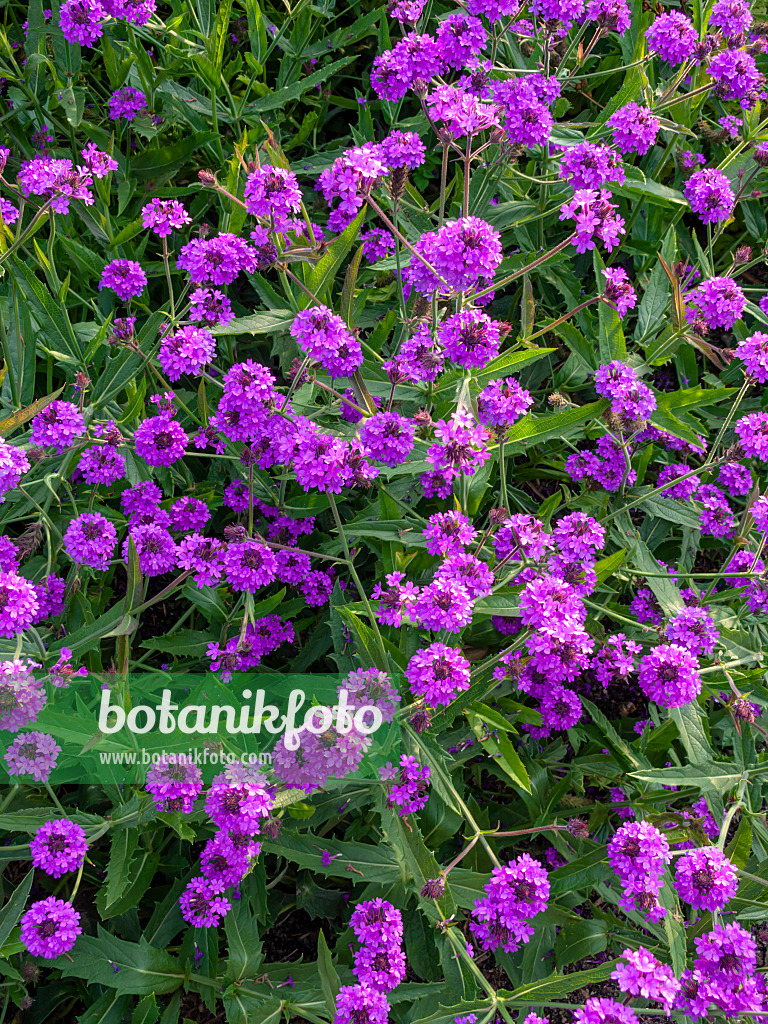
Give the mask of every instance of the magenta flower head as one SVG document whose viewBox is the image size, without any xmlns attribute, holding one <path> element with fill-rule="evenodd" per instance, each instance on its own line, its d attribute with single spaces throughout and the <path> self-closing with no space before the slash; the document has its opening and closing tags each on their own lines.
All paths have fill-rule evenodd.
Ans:
<svg viewBox="0 0 768 1024">
<path fill-rule="evenodd" d="M 470 665 L 458 647 L 449 647 L 441 643 L 437 642 L 424 649 L 417 652 L 410 660 L 405 674 L 410 688 L 413 694 L 423 697 L 429 706 L 447 705 L 462 691 L 468 689 L 470 682 Z"/>
<path fill-rule="evenodd" d="M 712 654 L 719 633 L 714 622 L 707 613 L 705 609 L 700 607 L 684 607 L 679 610 L 667 625 L 665 633 L 668 639 L 697 655 Z"/>
<path fill-rule="evenodd" d="M 646 420 L 657 407 L 656 399 L 651 389 L 639 379 L 636 372 L 630 365 L 619 360 L 615 360 L 610 363 L 600 366 L 595 374 L 595 386 L 598 394 L 610 399 L 612 411 L 627 421 Z"/>
<path fill-rule="evenodd" d="M 765 93 L 763 89 L 765 77 L 759 70 L 754 57 L 751 53 L 738 49 L 727 49 L 716 54 L 710 61 L 709 74 L 716 83 L 715 93 L 721 100 L 738 100 L 743 110 L 750 110 Z"/>
<path fill-rule="evenodd" d="M 244 194 L 246 209 L 253 215 L 268 221 L 273 219 L 277 229 L 281 230 L 301 208 L 302 196 L 296 175 L 288 169 L 269 165 L 258 168 L 247 176 Z"/>
<path fill-rule="evenodd" d="M 108 100 L 109 116 L 113 121 L 122 118 L 130 121 L 147 112 L 147 100 L 145 94 L 136 88 L 129 86 L 124 86 L 112 94 Z"/>
<path fill-rule="evenodd" d="M 768 334 L 761 332 L 756 332 L 739 342 L 736 349 L 736 355 L 744 362 L 747 374 L 760 383 L 768 383 Z"/>
<path fill-rule="evenodd" d="M 408 278 L 416 290 L 424 294 L 446 290 L 439 277 L 445 281 L 449 289 L 464 291 L 491 280 L 502 258 L 501 238 L 499 232 L 486 222 L 476 217 L 465 217 L 445 224 L 435 232 L 425 233 L 413 246 L 434 270 L 436 274 L 416 257 L 412 258 L 408 273 Z"/>
<path fill-rule="evenodd" d="M 615 111 L 608 120 L 607 124 L 612 130 L 615 146 L 623 153 L 635 152 L 643 156 L 654 145 L 661 124 L 648 108 L 636 103 L 629 103 Z"/>
<path fill-rule="evenodd" d="M 167 530 L 153 523 L 149 523 L 132 527 L 129 537 L 125 539 L 122 550 L 123 556 L 127 563 L 130 551 L 130 539 L 134 542 L 139 560 L 140 569 L 143 575 L 150 577 L 161 575 L 170 571 L 176 566 L 177 558 L 177 546 Z"/>
<path fill-rule="evenodd" d="M 31 440 L 32 444 L 44 447 L 50 446 L 60 453 L 70 446 L 76 438 L 84 435 L 86 431 L 82 414 L 76 406 L 68 401 L 55 400 L 33 418 Z"/>
<path fill-rule="evenodd" d="M 561 147 L 563 154 L 558 173 L 560 178 L 567 179 L 574 189 L 598 189 L 610 182 L 623 183 L 625 176 L 619 155 L 609 146 L 603 143 L 582 142 L 575 145 Z"/>
<path fill-rule="evenodd" d="M 158 355 L 158 359 L 164 372 L 170 381 L 175 382 L 185 373 L 195 376 L 199 376 L 204 367 L 214 359 L 216 350 L 215 340 L 211 333 L 205 329 L 192 326 L 180 327 L 176 332 L 163 338 Z"/>
<path fill-rule="evenodd" d="M 85 513 L 71 520 L 63 537 L 65 551 L 74 562 L 102 570 L 106 570 L 114 553 L 117 542 L 117 533 L 113 524 L 99 513 Z"/>
<path fill-rule="evenodd" d="M 709 20 L 709 28 L 720 28 L 724 37 L 728 39 L 740 36 L 742 33 L 746 33 L 753 20 L 748 0 L 715 0 Z"/>
<path fill-rule="evenodd" d="M 715 846 L 695 849 L 683 855 L 677 863 L 675 878 L 675 887 L 678 894 L 683 901 L 694 907 L 710 911 L 720 910 L 736 893 L 738 886 L 738 877 L 732 862 Z"/>
<path fill-rule="evenodd" d="M 422 809 L 428 802 L 430 779 L 431 774 L 429 766 L 419 764 L 413 756 L 401 755 L 399 769 L 390 763 L 379 769 L 380 776 L 388 785 L 387 805 L 393 809 L 398 807 L 398 814 L 402 817 Z"/>
<path fill-rule="evenodd" d="M 80 914 L 67 902 L 52 896 L 32 904 L 21 919 L 21 940 L 31 955 L 53 959 L 72 949 L 78 936 L 82 931 L 80 924 Z"/>
<path fill-rule="evenodd" d="M 768 413 L 749 413 L 737 421 L 734 428 L 745 455 L 755 457 L 764 462 L 768 461 Z"/>
<path fill-rule="evenodd" d="M 728 179 L 721 171 L 713 168 L 706 168 L 693 173 L 686 182 L 683 190 L 693 212 L 698 214 L 703 223 L 709 224 L 727 220 L 731 216 L 735 201 L 735 197 Z"/>
<path fill-rule="evenodd" d="M 166 200 L 155 198 L 142 208 L 142 222 L 144 227 L 152 230 L 161 238 L 169 236 L 174 229 L 179 229 L 191 223 L 191 218 L 181 203 L 176 200 Z"/>
<path fill-rule="evenodd" d="M 714 277 L 704 281 L 686 296 L 684 301 L 693 308 L 686 311 L 686 318 L 690 323 L 702 319 L 709 329 L 720 327 L 730 329 L 741 318 L 746 307 L 746 297 L 740 287 L 730 277 Z"/>
<path fill-rule="evenodd" d="M 448 358 L 462 366 L 473 367 L 483 367 L 499 353 L 500 341 L 500 331 L 498 323 L 476 308 L 467 308 L 448 318 L 437 330 L 437 337 Z"/>
<path fill-rule="evenodd" d="M 4 503 L 6 494 L 17 486 L 23 475 L 30 469 L 30 464 L 26 454 L 23 450 L 0 439 L 0 504 Z"/>
<path fill-rule="evenodd" d="M 259 832 L 261 821 L 269 815 L 274 803 L 274 797 L 264 778 L 258 771 L 239 764 L 231 765 L 214 778 L 206 797 L 205 808 L 214 824 L 219 828 L 253 836 Z"/>
<path fill-rule="evenodd" d="M 109 288 L 122 300 L 126 301 L 141 294 L 147 282 L 146 274 L 138 262 L 127 259 L 116 259 L 106 265 L 98 289 Z"/>
<path fill-rule="evenodd" d="M 610 998 L 590 997 L 585 1003 L 583 1007 L 576 1009 L 573 1019 L 574 1024 L 637 1024 L 637 1017 L 632 1009 Z"/>
<path fill-rule="evenodd" d="M 357 905 L 350 918 L 350 925 L 360 943 L 372 946 L 380 946 L 397 945 L 403 941 L 403 925 L 401 912 L 384 899 L 375 898 L 368 901 L 362 901 Z"/>
<path fill-rule="evenodd" d="M 136 454 L 151 466 L 168 466 L 182 458 L 188 442 L 188 436 L 181 425 L 165 410 L 158 415 L 144 419 L 136 430 L 134 436 Z"/>
<path fill-rule="evenodd" d="M 182 916 L 186 922 L 195 927 L 203 928 L 216 927 L 226 915 L 231 908 L 230 902 L 223 894 L 225 887 L 222 881 L 201 877 L 191 879 L 179 901 Z"/>
<path fill-rule="evenodd" d="M 637 950 L 625 949 L 621 956 L 626 963 L 620 961 L 611 976 L 618 984 L 623 993 L 662 1003 L 666 1012 L 670 1012 L 680 991 L 680 983 L 676 978 L 671 968 L 660 963 L 648 950 L 641 946 Z"/>
<path fill-rule="evenodd" d="M 202 789 L 202 776 L 199 768 L 185 754 L 164 754 L 162 759 L 154 763 L 147 772 L 145 788 L 152 795 L 158 810 L 170 812 L 179 811 L 186 814 L 191 812 L 195 801 Z"/>
<path fill-rule="evenodd" d="M 360 429 L 360 440 L 366 450 L 367 457 L 391 467 L 399 466 L 406 461 L 414 446 L 415 426 L 413 422 L 394 412 L 379 412 L 366 419 Z"/>
<path fill-rule="evenodd" d="M 430 554 L 440 556 L 460 553 L 477 538 L 477 531 L 473 528 L 469 519 L 460 512 L 455 511 L 433 513 L 429 518 L 427 526 L 423 533 L 427 542 L 427 549 Z"/>
<path fill-rule="evenodd" d="M 59 13 L 59 26 L 64 37 L 69 44 L 91 47 L 95 41 L 102 36 L 104 20 L 109 16 L 101 0 L 63 0 Z"/>
<path fill-rule="evenodd" d="M 677 65 L 690 58 L 694 53 L 698 44 L 698 34 L 689 18 L 680 12 L 672 10 L 657 17 L 646 31 L 646 39 L 649 50 L 656 53 L 669 64 Z"/>
<path fill-rule="evenodd" d="M 71 871 L 78 870 L 83 864 L 88 848 L 85 833 L 80 825 L 67 819 L 61 819 L 47 822 L 38 829 L 30 843 L 30 849 L 33 865 L 56 879 Z"/>
<path fill-rule="evenodd" d="M 477 899 L 471 912 L 470 929 L 484 949 L 493 951 L 500 948 L 507 952 L 513 952 L 529 941 L 535 932 L 527 921 L 547 909 L 550 887 L 547 872 L 538 861 L 526 854 L 522 854 L 507 865 L 494 868 L 483 896 Z"/>
<path fill-rule="evenodd" d="M 633 287 L 628 278 L 627 272 L 620 268 L 607 268 L 602 271 L 606 281 L 603 297 L 610 304 L 615 307 L 620 317 L 624 317 L 629 310 L 635 307 L 637 300 L 637 296 Z"/>
<path fill-rule="evenodd" d="M 317 360 L 331 377 L 351 376 L 362 364 L 363 360 L 362 350 L 359 342 L 351 334 L 341 317 L 333 313 L 328 307 L 320 305 L 302 311 L 294 318 L 289 331 L 298 344 L 308 355 Z"/>
<path fill-rule="evenodd" d="M 699 663 L 697 657 L 679 644 L 658 645 L 652 652 L 641 658 L 638 674 L 638 682 L 644 694 L 650 699 L 667 708 L 680 707 L 693 701 L 701 691 L 701 679 L 699 673 Z"/>
<path fill-rule="evenodd" d="M 39 604 L 34 585 L 25 578 L 13 572 L 0 571 L 0 636 L 10 638 L 29 628 L 35 621 L 39 610 Z M 3 665 L 12 664 L 4 661 Z"/>
<path fill-rule="evenodd" d="M 385 994 L 364 983 L 340 987 L 337 995 L 333 1024 L 386 1024 L 389 1018 L 389 1005 Z"/>
<path fill-rule="evenodd" d="M 46 782 L 56 765 L 61 748 L 49 734 L 35 731 L 18 735 L 7 749 L 4 756 L 8 766 L 7 770 L 9 775 L 31 775 L 36 782 Z M 40 707 L 46 702 L 45 694 L 38 690 L 37 701 Z M 5 697 L 4 688 L 0 683 L 0 702 Z M 7 710 L 0 721 L 7 721 L 9 716 Z M 9 728 L 6 724 L 2 728 Z"/>
</svg>

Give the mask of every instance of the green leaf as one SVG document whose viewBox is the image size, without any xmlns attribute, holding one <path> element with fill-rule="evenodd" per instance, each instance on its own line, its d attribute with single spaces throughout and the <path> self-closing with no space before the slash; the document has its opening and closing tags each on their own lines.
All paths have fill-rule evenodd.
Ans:
<svg viewBox="0 0 768 1024">
<path fill-rule="evenodd" d="M 141 999 L 137 1005 L 131 1017 L 131 1024 L 156 1024 L 160 1015 L 160 1011 L 154 993 L 150 993 Z"/>
<path fill-rule="evenodd" d="M 273 309 L 234 319 L 231 322 L 209 329 L 214 336 L 227 336 L 243 334 L 249 334 L 254 335 L 275 333 L 287 330 L 295 318 L 295 314 L 291 310 Z"/>
<path fill-rule="evenodd" d="M 138 846 L 139 838 L 138 831 L 134 829 L 123 828 L 114 831 L 112 835 L 110 857 L 107 867 L 105 888 L 101 891 L 105 892 L 104 905 L 107 909 L 120 898 L 129 883 L 129 865 L 132 857 Z"/>
<path fill-rule="evenodd" d="M 45 397 L 38 399 L 29 406 L 14 413 L 9 417 L 4 420 L 0 421 L 0 437 L 6 437 L 15 429 L 19 426 L 29 421 L 41 411 L 53 402 L 64 391 L 63 385 L 61 388 Z"/>
<path fill-rule="evenodd" d="M 147 148 L 132 159 L 130 163 L 131 171 L 140 179 L 169 177 L 186 163 L 195 151 L 207 143 L 216 141 L 219 137 L 217 133 L 209 131 L 201 131 L 168 146 L 155 148 Z"/>
<path fill-rule="evenodd" d="M 288 103 L 301 97 L 303 93 L 313 88 L 341 70 L 358 58 L 353 56 L 349 56 L 336 61 L 307 76 L 302 76 L 300 81 L 261 98 L 248 105 L 247 112 L 261 113 L 285 107 Z"/>
<path fill-rule="evenodd" d="M 30 304 L 33 313 L 41 328 L 42 338 L 52 348 L 61 352 L 63 360 L 83 370 L 82 362 L 83 346 L 76 336 L 66 310 L 53 297 L 46 286 L 36 277 L 31 263 L 24 262 L 12 255 L 9 262 L 13 269 L 15 280 Z"/>
<path fill-rule="evenodd" d="M 552 415 L 535 418 L 530 414 L 525 416 L 510 429 L 506 443 L 508 447 L 519 444 L 540 443 L 551 438 L 560 438 L 567 432 L 591 419 L 599 417 L 611 404 L 606 398 L 581 407 L 565 410 Z"/>
<path fill-rule="evenodd" d="M 675 723 L 689 759 L 693 764 L 705 764 L 713 759 L 713 753 L 705 731 L 702 713 L 697 703 L 694 701 L 689 704 L 676 708 L 670 709 L 670 717 Z"/>
<path fill-rule="evenodd" d="M 305 268 L 305 284 L 308 290 L 321 301 L 329 290 L 337 272 L 356 240 L 366 215 L 367 207 L 364 207 L 353 221 L 330 243 L 321 259 L 309 268 Z M 303 309 L 308 307 L 313 303 L 307 294 L 302 293 L 298 305 Z"/>
<path fill-rule="evenodd" d="M 491 379 L 508 376 L 517 372 L 525 366 L 538 360 L 557 350 L 553 348 L 532 348 L 524 350 L 503 353 L 484 366 L 481 371 L 476 372 L 472 378 L 472 387 L 478 391 L 482 390 Z M 453 369 L 442 375 L 436 383 L 434 391 L 436 395 L 455 389 L 465 379 L 461 370 Z"/>
<path fill-rule="evenodd" d="M 603 952 L 607 947 L 607 923 L 599 918 L 586 919 L 582 918 L 576 918 L 568 921 L 560 930 L 555 941 L 555 957 L 558 969 L 562 968 L 583 958 Z"/>
<path fill-rule="evenodd" d="M 587 854 L 551 872 L 549 877 L 550 883 L 550 892 L 552 899 L 571 892 L 578 892 L 591 889 L 599 882 L 611 877 L 612 871 L 608 863 L 605 846 L 597 846 Z"/>
<path fill-rule="evenodd" d="M 618 960 L 612 960 L 597 967 L 587 970 L 575 972 L 561 977 L 552 977 L 516 988 L 505 999 L 506 1003 L 522 1004 L 544 1002 L 558 999 L 588 985 L 593 985 L 607 980 L 617 965 Z"/>
<path fill-rule="evenodd" d="M 340 310 L 340 315 L 350 329 L 354 327 L 353 318 L 354 298 L 357 278 L 363 254 L 363 248 L 361 245 L 356 252 L 346 271 L 341 297 Z"/>
<path fill-rule="evenodd" d="M 696 786 L 703 792 L 715 791 L 723 794 L 733 789 L 742 780 L 742 774 L 734 765 L 721 762 L 710 762 L 703 764 L 694 764 L 677 767 L 644 769 L 631 773 L 631 777 L 639 781 L 661 786 Z"/>
<path fill-rule="evenodd" d="M 34 876 L 34 870 L 30 870 L 20 883 L 13 891 L 0 912 L 0 948 L 4 945 L 20 918 L 30 892 Z"/>
<path fill-rule="evenodd" d="M 317 966 L 327 1011 L 330 1019 L 334 1019 L 336 999 L 340 986 L 339 976 L 334 967 L 331 953 L 328 947 L 322 928 L 318 934 L 317 955 Z"/>
<path fill-rule="evenodd" d="M 173 992 L 184 982 L 187 973 L 178 959 L 163 951 L 150 946 L 143 937 L 136 943 L 123 940 L 112 935 L 99 925 L 97 936 L 81 935 L 69 955 L 60 957 L 55 963 L 65 977 L 75 977 L 83 979 L 89 984 L 98 984 L 133 995 L 162 994 Z"/>
<path fill-rule="evenodd" d="M 399 878 L 399 872 L 393 853 L 384 844 L 374 845 L 358 842 L 344 842 L 328 837 L 319 838 L 309 833 L 299 833 L 283 830 L 278 840 L 263 842 L 264 850 L 288 860 L 317 874 L 351 880 L 360 879 L 385 884 L 393 882 Z M 327 851 L 332 859 L 328 865 L 323 864 L 322 851 Z"/>
<path fill-rule="evenodd" d="M 246 978 L 256 978 L 263 959 L 262 946 L 257 920 L 250 907 L 248 900 L 242 898 L 233 903 L 233 907 L 227 915 L 224 922 L 229 951 L 226 967 L 226 980 L 239 982 Z"/>
<path fill-rule="evenodd" d="M 751 855 L 752 845 L 752 827 L 748 818 L 742 816 L 735 835 L 724 851 L 738 869 L 744 870 Z"/>
</svg>

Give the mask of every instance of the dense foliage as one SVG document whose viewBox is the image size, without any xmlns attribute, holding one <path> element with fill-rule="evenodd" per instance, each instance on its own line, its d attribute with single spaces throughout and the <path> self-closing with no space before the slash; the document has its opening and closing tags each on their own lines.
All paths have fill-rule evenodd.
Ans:
<svg viewBox="0 0 768 1024">
<path fill-rule="evenodd" d="M 625 0 L 486 0 L 260 6 L 253 0 L 65 0 L 51 9 L 7 3 L 0 43 L 0 403 L 0 702 L 4 905 L 0 909 L 0 1022 L 106 1024 L 196 1021 L 477 1024 L 632 1024 L 635 1020 L 758 1017 L 768 1010 L 762 966 L 768 945 L 764 647 L 767 631 L 768 303 L 765 206 L 768 122 L 762 118 L 768 28 L 745 0 L 699 0 L 676 8 Z M 303 686 L 320 717 L 300 742 L 220 731 L 197 747 L 209 754 L 262 753 L 260 763 L 199 768 L 179 730 L 104 728 L 100 707 L 129 723 L 167 687 L 179 704 L 242 706 L 260 684 L 272 694 Z M 388 727 L 372 732 L 356 713 L 366 706 Z M 148 770 L 122 756 L 166 751 Z M 326 721 L 323 701 L 356 715 Z"/>
</svg>

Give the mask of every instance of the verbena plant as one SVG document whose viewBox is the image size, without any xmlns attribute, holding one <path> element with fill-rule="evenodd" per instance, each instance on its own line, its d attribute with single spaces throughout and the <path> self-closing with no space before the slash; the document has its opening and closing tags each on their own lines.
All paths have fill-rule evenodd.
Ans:
<svg viewBox="0 0 768 1024">
<path fill-rule="evenodd" d="M 744 0 L 652 7 L 637 0 L 471 0 L 457 7 L 420 0 L 259 6 L 255 2 L 68 0 L 49 9 L 7 3 L 1 40 L 0 340 L 2 355 L 0 598 L 4 904 L 0 912 L 0 1020 L 151 1024 L 190 1021 L 474 1024 L 756 1018 L 768 1011 L 763 977 L 768 859 L 763 669 L 768 583 L 765 566 L 768 348 L 764 202 L 768 125 L 763 116 L 766 28 Z M 222 726 L 196 738 L 158 725 L 163 691 L 179 705 L 242 707 L 250 736 Z M 285 733 L 262 745 L 263 703 L 299 687 L 318 716 L 294 749 Z M 379 714 L 380 731 L 323 716 L 343 703 Z M 212 754 L 260 756 L 211 772 Z M 139 754 L 165 752 L 147 772 Z"/>
</svg>

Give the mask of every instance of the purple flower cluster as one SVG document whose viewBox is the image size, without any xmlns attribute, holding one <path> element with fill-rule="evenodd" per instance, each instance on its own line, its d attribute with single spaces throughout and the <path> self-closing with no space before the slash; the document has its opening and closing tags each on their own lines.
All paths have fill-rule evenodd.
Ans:
<svg viewBox="0 0 768 1024">
<path fill-rule="evenodd" d="M 500 949 L 507 953 L 512 953 L 530 940 L 534 933 L 529 921 L 547 908 L 550 886 L 547 872 L 538 861 L 524 853 L 507 865 L 494 868 L 483 896 L 477 899 L 471 912 L 470 929 L 484 950 L 494 951 Z"/>
<path fill-rule="evenodd" d="M 656 399 L 651 389 L 640 380 L 632 367 L 621 361 L 617 360 L 599 367 L 595 375 L 595 384 L 598 394 L 610 399 L 612 411 L 626 422 L 632 422 L 647 419 L 656 407 Z"/>
<path fill-rule="evenodd" d="M 632 821 L 621 826 L 607 845 L 609 863 L 621 882 L 623 889 L 620 905 L 628 909 L 638 909 L 651 921 L 661 920 L 667 912 L 659 903 L 658 897 L 662 887 L 665 869 L 671 858 L 668 841 L 658 829 L 644 821 Z"/>
</svg>

